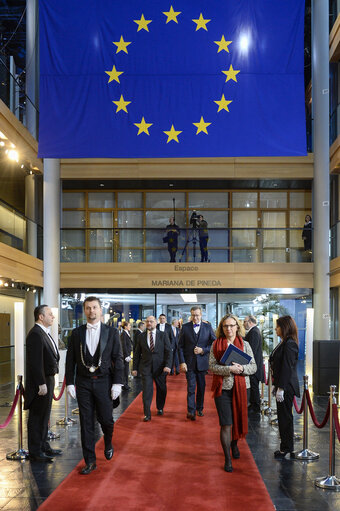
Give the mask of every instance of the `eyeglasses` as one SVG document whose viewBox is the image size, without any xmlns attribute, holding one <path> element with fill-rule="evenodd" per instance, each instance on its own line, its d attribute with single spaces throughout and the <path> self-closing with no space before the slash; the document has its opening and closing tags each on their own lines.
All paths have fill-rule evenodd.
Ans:
<svg viewBox="0 0 340 511">
<path fill-rule="evenodd" d="M 236 322 L 235 324 L 229 325 L 231 324 L 223 325 L 223 328 L 232 328 L 238 325 L 237 324 Z"/>
</svg>

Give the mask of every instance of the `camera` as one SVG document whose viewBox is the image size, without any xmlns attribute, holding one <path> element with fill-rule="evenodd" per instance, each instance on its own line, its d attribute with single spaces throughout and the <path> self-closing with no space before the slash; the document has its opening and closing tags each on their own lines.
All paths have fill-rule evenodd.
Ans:
<svg viewBox="0 0 340 511">
<path fill-rule="evenodd" d="M 198 228 L 199 224 L 199 216 L 196 211 L 197 210 L 193 210 L 193 212 L 190 218 L 190 224 L 192 224 L 193 228 L 196 229 Z"/>
</svg>

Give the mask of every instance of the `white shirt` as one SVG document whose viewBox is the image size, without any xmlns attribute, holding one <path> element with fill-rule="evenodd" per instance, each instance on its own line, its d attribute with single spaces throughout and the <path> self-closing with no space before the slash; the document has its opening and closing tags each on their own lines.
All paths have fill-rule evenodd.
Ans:
<svg viewBox="0 0 340 511">
<path fill-rule="evenodd" d="M 159 326 L 159 330 L 163 332 L 165 331 L 165 323 L 161 324 L 160 322 Z"/>
<path fill-rule="evenodd" d="M 58 355 L 58 349 L 56 344 L 54 340 L 50 334 L 50 329 L 45 327 L 45 326 L 39 323 L 34 323 L 37 325 L 47 334 L 51 341 L 51 343 L 56 354 Z"/>
<path fill-rule="evenodd" d="M 198 334 L 198 331 L 199 333 L 201 323 L 199 323 L 198 326 L 195 326 L 193 327 L 196 334 Z M 194 326 L 194 323 L 193 324 Z"/>
<path fill-rule="evenodd" d="M 101 322 L 100 321 L 95 324 L 91 324 L 87 323 L 86 327 L 86 344 L 88 349 L 91 356 L 94 356 L 98 346 L 100 338 L 100 326 Z"/>
<path fill-rule="evenodd" d="M 176 336 L 177 332 L 177 331 L 176 327 L 172 326 L 172 329 L 175 336 Z"/>
<path fill-rule="evenodd" d="M 154 330 L 152 330 L 153 338 L 154 348 L 156 345 L 156 331 L 157 331 L 155 328 Z M 148 331 L 147 334 L 147 340 L 148 346 L 150 349 L 150 331 Z"/>
</svg>

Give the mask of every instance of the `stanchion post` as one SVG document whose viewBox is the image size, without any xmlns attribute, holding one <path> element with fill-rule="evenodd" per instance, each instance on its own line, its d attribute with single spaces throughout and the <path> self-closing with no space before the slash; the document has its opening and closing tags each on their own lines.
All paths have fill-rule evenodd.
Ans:
<svg viewBox="0 0 340 511">
<path fill-rule="evenodd" d="M 310 460 L 314 460 L 319 458 L 319 453 L 313 452 L 308 449 L 308 405 L 307 401 L 308 381 L 308 376 L 306 375 L 303 377 L 304 381 L 304 387 L 303 402 L 304 406 L 303 417 L 303 449 L 300 451 L 294 454 L 294 459 L 303 461 Z"/>
<path fill-rule="evenodd" d="M 18 409 L 18 450 L 13 452 L 6 455 L 6 459 L 11 460 L 23 460 L 28 458 L 28 451 L 23 448 L 23 436 L 22 431 L 23 433 L 22 414 L 22 391 L 23 387 L 22 382 L 23 376 L 18 374 L 17 379 L 18 383 L 17 386 L 17 390 L 19 390 Z"/>
<path fill-rule="evenodd" d="M 272 390 L 272 384 L 270 372 L 268 374 L 268 407 L 266 408 L 264 413 L 269 416 L 275 415 L 276 411 L 271 408 Z"/>
<path fill-rule="evenodd" d="M 330 412 L 329 419 L 330 423 L 329 446 L 329 475 L 326 477 L 320 477 L 316 479 L 314 483 L 318 487 L 335 491 L 340 491 L 340 479 L 335 476 L 335 431 L 333 419 L 333 404 L 336 404 L 335 393 L 336 386 L 331 384 L 330 389 L 330 399 L 329 403 L 330 407 Z"/>
<path fill-rule="evenodd" d="M 77 422 L 76 420 L 69 417 L 68 414 L 68 395 L 66 389 L 65 392 L 65 414 L 64 418 L 61 419 L 56 422 L 57 425 L 63 425 L 65 426 L 73 424 Z"/>
</svg>

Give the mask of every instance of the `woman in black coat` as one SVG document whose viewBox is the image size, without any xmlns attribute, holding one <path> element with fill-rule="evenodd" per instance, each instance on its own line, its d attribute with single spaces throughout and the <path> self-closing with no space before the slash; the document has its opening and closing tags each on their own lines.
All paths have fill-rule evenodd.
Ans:
<svg viewBox="0 0 340 511">
<path fill-rule="evenodd" d="M 302 238 L 304 242 L 304 250 L 307 251 L 311 251 L 312 249 L 312 219 L 310 215 L 306 215 L 305 218 L 305 222 L 304 227 L 302 233 Z"/>
<path fill-rule="evenodd" d="M 294 437 L 292 408 L 294 395 L 300 397 L 299 385 L 296 367 L 298 359 L 298 333 L 296 324 L 294 320 L 291 316 L 283 316 L 278 319 L 276 323 L 276 332 L 282 341 L 276 347 L 271 354 L 269 360 L 271 370 L 273 386 L 273 393 L 276 397 L 277 405 L 278 422 L 281 441 L 280 446 L 280 450 L 275 451 L 274 458 L 284 458 L 288 452 L 292 457 Z"/>
</svg>

